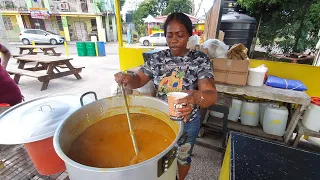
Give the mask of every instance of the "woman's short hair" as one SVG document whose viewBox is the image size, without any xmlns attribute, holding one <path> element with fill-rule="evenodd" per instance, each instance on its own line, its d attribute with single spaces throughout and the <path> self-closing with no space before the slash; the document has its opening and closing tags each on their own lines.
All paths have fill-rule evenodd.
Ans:
<svg viewBox="0 0 320 180">
<path fill-rule="evenodd" d="M 170 22 L 170 21 L 175 20 L 182 24 L 186 27 L 187 31 L 189 34 L 189 36 L 192 36 L 192 23 L 189 17 L 183 13 L 171 13 L 167 18 L 164 24 L 164 31 L 165 37 L 167 32 L 167 27 Z"/>
</svg>

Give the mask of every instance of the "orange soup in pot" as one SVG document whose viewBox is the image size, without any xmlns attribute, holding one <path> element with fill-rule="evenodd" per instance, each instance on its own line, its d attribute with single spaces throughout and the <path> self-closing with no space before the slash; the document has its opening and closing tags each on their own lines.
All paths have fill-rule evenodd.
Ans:
<svg viewBox="0 0 320 180">
<path fill-rule="evenodd" d="M 104 119 L 90 126 L 81 134 L 80 134 L 72 144 L 68 153 L 68 157 L 81 164 L 93 167 L 104 168 L 114 168 L 127 166 L 145 161 L 157 155 L 166 149 L 175 139 L 176 135 L 170 126 L 163 121 L 153 116 L 142 114 L 131 114 L 131 118 L 139 150 L 139 155 L 135 157 L 134 149 L 131 137 L 129 133 L 129 128 L 127 118 L 125 114 L 121 114 Z"/>
</svg>

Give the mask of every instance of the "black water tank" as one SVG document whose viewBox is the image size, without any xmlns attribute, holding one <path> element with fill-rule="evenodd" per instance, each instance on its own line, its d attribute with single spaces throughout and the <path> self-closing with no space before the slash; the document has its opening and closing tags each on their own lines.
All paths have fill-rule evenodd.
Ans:
<svg viewBox="0 0 320 180">
<path fill-rule="evenodd" d="M 256 22 L 255 18 L 249 16 L 244 14 L 234 13 L 229 13 L 222 16 L 220 30 L 224 32 L 225 33 L 224 40 L 225 44 L 231 46 L 238 43 L 241 43 L 244 44 L 249 50 L 256 33 Z"/>
</svg>

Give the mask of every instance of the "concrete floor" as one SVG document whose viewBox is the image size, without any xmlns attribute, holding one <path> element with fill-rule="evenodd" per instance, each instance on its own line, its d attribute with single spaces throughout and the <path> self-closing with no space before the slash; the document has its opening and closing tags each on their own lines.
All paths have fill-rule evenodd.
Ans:
<svg viewBox="0 0 320 180">
<path fill-rule="evenodd" d="M 106 44 L 107 57 L 78 57 L 76 54 L 76 49 L 75 45 L 69 45 L 70 56 L 74 58 L 71 63 L 77 66 L 81 66 L 85 67 L 81 73 L 82 79 L 78 80 L 73 76 L 68 76 L 50 81 L 49 85 L 47 90 L 41 91 L 40 92 L 41 84 L 37 79 L 23 76 L 20 78 L 19 86 L 26 101 L 33 100 L 31 99 L 47 96 L 69 94 L 76 94 L 80 95 L 88 91 L 94 91 L 98 94 L 98 98 L 102 98 L 112 96 L 111 87 L 114 86 L 114 74 L 119 71 L 119 61 L 117 45 L 116 43 Z M 217 179 L 220 169 L 222 155 L 221 153 L 211 149 L 196 145 L 193 152 L 193 161 L 190 172 L 186 180 L 213 180 Z M 215 144 L 219 146 L 221 145 L 221 135 L 210 132 L 206 132 L 204 137 L 198 140 L 210 144 Z M 8 45 L 13 55 L 18 53 L 17 44 Z M 17 63 L 14 59 L 9 62 L 9 67 L 17 67 Z M 64 55 L 64 47 L 60 44 L 57 49 L 57 52 L 62 52 Z"/>
</svg>

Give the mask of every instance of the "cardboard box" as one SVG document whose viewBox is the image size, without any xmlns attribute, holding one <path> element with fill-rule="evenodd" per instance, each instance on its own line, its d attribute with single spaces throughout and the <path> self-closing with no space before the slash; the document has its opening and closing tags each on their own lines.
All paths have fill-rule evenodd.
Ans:
<svg viewBox="0 0 320 180">
<path fill-rule="evenodd" d="M 216 82 L 220 83 L 224 83 L 228 84 L 245 86 L 247 82 L 248 72 L 250 61 L 248 60 L 236 60 L 224 58 L 214 58 L 213 60 L 212 58 L 214 73 L 214 77 Z"/>
</svg>

